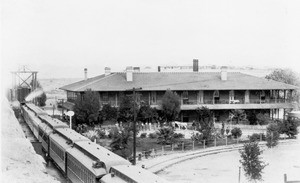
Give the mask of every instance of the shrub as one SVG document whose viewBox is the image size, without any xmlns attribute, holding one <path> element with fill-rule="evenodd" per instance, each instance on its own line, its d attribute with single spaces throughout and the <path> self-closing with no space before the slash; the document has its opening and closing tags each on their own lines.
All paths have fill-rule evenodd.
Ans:
<svg viewBox="0 0 300 183">
<path fill-rule="evenodd" d="M 155 139 L 159 136 L 155 133 L 149 133 L 148 137 L 151 139 Z"/>
<path fill-rule="evenodd" d="M 267 133 L 266 138 L 267 142 L 266 146 L 270 148 L 276 146 L 278 144 L 278 140 L 280 135 L 279 132 L 279 128 L 280 130 L 278 123 L 270 123 L 267 127 Z"/>
<path fill-rule="evenodd" d="M 241 129 L 237 127 L 236 127 L 232 129 L 231 132 L 232 136 L 235 138 L 241 137 L 242 133 Z"/>
<path fill-rule="evenodd" d="M 157 133 L 158 137 L 157 139 L 157 143 L 161 144 L 166 145 L 172 144 L 174 141 L 174 130 L 172 128 L 168 127 L 166 127 L 159 129 L 159 131 Z"/>
<path fill-rule="evenodd" d="M 298 134 L 298 132 L 297 127 L 299 126 L 298 121 L 289 117 L 288 119 L 281 122 L 280 123 L 280 127 L 279 131 L 280 129 L 280 134 L 285 134 L 290 137 L 293 137 Z"/>
<path fill-rule="evenodd" d="M 172 136 L 176 139 L 180 139 L 184 138 L 184 134 L 180 133 L 174 133 L 174 136 Z"/>
<path fill-rule="evenodd" d="M 257 123 L 260 125 L 265 125 L 271 123 L 272 121 L 269 116 L 270 115 L 266 114 L 259 113 L 256 115 L 257 121 Z"/>
<path fill-rule="evenodd" d="M 147 134 L 148 133 L 141 133 L 140 138 L 146 138 Z"/>
<path fill-rule="evenodd" d="M 226 135 L 228 135 L 230 131 L 230 129 L 228 128 L 226 128 Z"/>
<path fill-rule="evenodd" d="M 243 149 L 242 149 L 239 151 L 242 159 L 240 161 L 241 165 L 242 164 L 245 174 L 246 177 L 250 180 L 262 180 L 262 170 L 268 165 L 264 163 L 259 156 L 263 153 L 262 152 L 259 147 L 257 143 L 253 142 L 249 143 L 244 144 Z"/>
<path fill-rule="evenodd" d="M 97 130 L 96 130 L 98 134 L 99 138 L 103 139 L 104 138 L 106 137 L 106 133 L 104 129 L 99 129 Z"/>
<path fill-rule="evenodd" d="M 193 140 L 191 141 L 201 142 L 203 139 L 203 135 L 200 133 L 192 133 L 191 139 Z"/>
<path fill-rule="evenodd" d="M 267 140 L 266 139 L 266 136 L 262 133 L 254 133 L 250 136 L 249 137 L 250 142 L 254 142 L 262 140 L 263 141 Z"/>
<path fill-rule="evenodd" d="M 99 137 L 98 134 L 97 129 L 96 131 L 94 130 L 90 130 L 82 134 L 84 136 L 88 138 L 92 141 L 93 141 Z"/>
</svg>

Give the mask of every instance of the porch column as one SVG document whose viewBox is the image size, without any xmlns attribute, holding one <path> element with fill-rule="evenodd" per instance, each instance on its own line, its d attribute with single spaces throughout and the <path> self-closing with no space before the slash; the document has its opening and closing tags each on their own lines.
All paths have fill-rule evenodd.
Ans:
<svg viewBox="0 0 300 183">
<path fill-rule="evenodd" d="M 197 104 L 202 104 L 203 102 L 203 90 L 199 90 L 201 91 L 198 91 L 197 100 Z"/>
<path fill-rule="evenodd" d="M 284 103 L 286 103 L 286 90 L 284 90 Z"/>
<path fill-rule="evenodd" d="M 99 96 L 99 104 L 101 107 L 101 94 L 102 93 L 98 92 Z"/>
<path fill-rule="evenodd" d="M 182 106 L 183 104 L 182 91 L 180 94 L 180 100 Z"/>
<path fill-rule="evenodd" d="M 247 103 L 249 103 L 249 90 L 246 90 L 245 93 L 245 103 L 244 101 L 245 105 Z"/>
</svg>

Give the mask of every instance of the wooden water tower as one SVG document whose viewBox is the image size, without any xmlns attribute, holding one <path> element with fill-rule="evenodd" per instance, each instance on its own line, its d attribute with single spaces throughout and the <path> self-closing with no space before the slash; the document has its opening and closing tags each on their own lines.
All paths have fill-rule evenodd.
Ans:
<svg viewBox="0 0 300 183">
<path fill-rule="evenodd" d="M 35 90 L 38 86 L 37 81 L 37 71 L 32 71 L 25 66 L 21 66 L 23 67 L 17 71 L 10 72 L 12 73 L 12 82 L 11 99 L 14 100 L 18 100 L 19 102 L 23 102 L 25 101 L 25 97 L 31 92 Z M 36 99 L 34 99 L 33 102 L 36 103 Z"/>
</svg>

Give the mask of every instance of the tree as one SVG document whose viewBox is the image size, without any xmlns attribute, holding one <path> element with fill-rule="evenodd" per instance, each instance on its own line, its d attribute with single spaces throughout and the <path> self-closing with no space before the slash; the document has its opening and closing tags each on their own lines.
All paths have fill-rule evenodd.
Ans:
<svg viewBox="0 0 300 183">
<path fill-rule="evenodd" d="M 231 133 L 234 138 L 238 138 L 242 136 L 242 132 L 240 128 L 236 127 L 232 129 L 231 132 Z"/>
<path fill-rule="evenodd" d="M 96 122 L 98 121 L 99 110 L 100 106 L 99 101 L 99 94 L 89 89 L 87 90 L 86 90 L 82 96 L 83 97 L 77 97 L 76 101 L 74 106 L 75 118 L 77 124 L 86 124 L 91 126 L 92 125 Z"/>
<path fill-rule="evenodd" d="M 46 105 L 46 103 L 47 97 L 45 92 L 44 92 L 39 96 L 38 95 L 37 100 L 38 106 L 42 107 Z"/>
<path fill-rule="evenodd" d="M 112 151 L 113 152 L 119 155 L 124 158 L 128 159 L 131 156 L 132 152 L 132 141 L 133 135 L 131 130 L 126 127 L 122 130 L 118 131 L 117 128 L 115 128 L 112 134 L 112 143 L 111 141 L 110 147 Z"/>
<path fill-rule="evenodd" d="M 121 121 L 126 122 L 133 121 L 134 111 L 134 102 L 133 97 L 129 96 L 123 95 L 120 100 L 119 113 L 118 120 Z M 138 105 L 136 105 L 136 111 L 138 111 Z"/>
<path fill-rule="evenodd" d="M 231 111 L 232 119 L 236 120 L 236 124 L 240 124 L 238 123 L 242 120 L 244 120 L 248 117 L 247 116 L 244 110 L 234 109 L 236 110 L 233 110 Z"/>
<path fill-rule="evenodd" d="M 289 69 L 275 69 L 273 72 L 265 77 L 266 79 L 270 79 L 281 82 L 288 84 L 299 86 L 300 82 L 299 83 L 299 78 L 296 73 Z"/>
<path fill-rule="evenodd" d="M 254 142 L 250 142 L 243 145 L 243 149 L 239 150 L 242 160 L 241 158 L 240 163 L 242 164 L 245 175 L 248 179 L 254 181 L 254 182 L 262 180 L 262 171 L 267 165 L 263 160 L 262 162 L 260 155 L 261 155 L 263 151 L 259 149 L 258 143 Z"/>
<path fill-rule="evenodd" d="M 282 120 L 284 121 L 280 122 L 280 134 L 285 134 L 290 137 L 296 137 L 294 136 L 298 134 L 298 132 L 297 127 L 299 126 L 297 121 L 296 120 L 291 118 L 292 117 L 288 117 L 287 120 Z"/>
<path fill-rule="evenodd" d="M 153 109 L 151 108 L 149 104 L 143 101 L 141 101 L 140 107 L 138 113 L 137 117 L 139 118 L 137 119 L 144 122 L 148 121 L 149 123 L 150 119 L 152 119 L 155 114 Z"/>
<path fill-rule="evenodd" d="M 271 123 L 272 121 L 270 118 L 268 114 L 259 113 L 256 115 L 257 121 L 257 123 L 260 125 L 265 125 Z"/>
<path fill-rule="evenodd" d="M 265 145 L 270 148 L 276 146 L 278 144 L 279 136 L 280 136 L 279 132 L 280 128 L 279 126 L 279 122 L 272 122 L 274 123 L 270 123 L 267 127 L 267 131 L 266 138 L 267 144 Z"/>
<path fill-rule="evenodd" d="M 174 134 L 175 134 L 173 129 L 170 127 L 162 127 L 164 128 L 160 128 L 157 133 L 158 136 L 157 141 L 160 144 L 166 145 L 171 144 L 174 142 Z"/>
<path fill-rule="evenodd" d="M 113 107 L 109 104 L 104 104 L 106 105 L 103 105 L 101 110 L 100 113 L 101 120 L 104 121 L 110 120 L 111 121 L 116 121 L 118 113 L 118 112 L 117 108 Z"/>
<path fill-rule="evenodd" d="M 180 107 L 181 103 L 180 102 L 180 98 L 176 93 L 171 91 L 172 90 L 167 90 L 164 95 L 162 99 L 162 103 L 161 104 L 162 111 L 164 115 L 168 122 L 169 121 L 174 121 L 177 117 L 180 111 Z"/>
<path fill-rule="evenodd" d="M 257 125 L 257 117 L 255 116 L 257 116 L 254 110 L 251 110 L 246 112 L 247 118 L 249 122 L 250 125 Z"/>
<path fill-rule="evenodd" d="M 265 77 L 266 79 L 270 79 L 281 82 L 288 84 L 294 85 L 296 86 L 300 86 L 300 82 L 299 75 L 294 72 L 290 69 L 276 69 L 270 74 Z M 299 101 L 300 95 L 299 89 L 298 91 L 294 92 L 294 94 L 290 99 L 294 100 Z"/>
<path fill-rule="evenodd" d="M 212 118 L 213 115 L 211 111 L 206 107 L 200 107 L 202 108 L 197 108 L 196 111 L 198 115 L 199 123 L 201 124 L 197 124 L 197 130 L 202 133 L 203 137 L 203 140 L 206 140 L 206 143 L 210 140 L 212 139 L 212 135 L 214 128 L 214 126 Z"/>
</svg>

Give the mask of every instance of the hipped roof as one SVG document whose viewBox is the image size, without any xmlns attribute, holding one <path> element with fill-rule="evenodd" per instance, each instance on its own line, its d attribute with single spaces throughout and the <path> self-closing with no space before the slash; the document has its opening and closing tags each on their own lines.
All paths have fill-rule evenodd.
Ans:
<svg viewBox="0 0 300 183">
<path fill-rule="evenodd" d="M 152 72 L 148 73 L 136 72 L 133 73 L 133 81 L 126 81 L 126 72 L 118 72 L 116 73 L 112 73 L 106 76 L 104 74 L 99 76 L 77 82 L 61 87 L 60 89 L 68 91 L 81 92 L 90 89 L 94 91 L 123 91 L 132 89 L 133 87 L 140 88 L 145 91 L 163 91 L 167 89 L 176 91 L 185 90 L 264 90 L 287 89 L 298 89 L 297 86 L 287 84 L 268 79 L 258 77 L 237 72 L 227 72 L 227 80 L 221 80 L 221 72 Z"/>
</svg>

